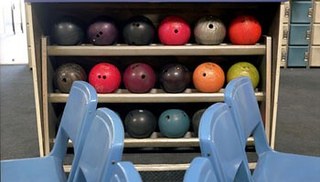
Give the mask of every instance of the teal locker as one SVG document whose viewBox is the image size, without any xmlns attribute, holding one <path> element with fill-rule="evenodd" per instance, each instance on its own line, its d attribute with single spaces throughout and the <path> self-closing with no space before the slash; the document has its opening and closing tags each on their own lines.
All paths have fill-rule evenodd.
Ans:
<svg viewBox="0 0 320 182">
<path fill-rule="evenodd" d="M 291 23 L 310 23 L 312 19 L 312 2 L 310 1 L 292 1 L 291 10 Z"/>
<path fill-rule="evenodd" d="M 308 54 L 309 56 L 308 50 L 308 46 L 289 46 L 288 51 L 288 67 L 306 67 L 308 64 Z"/>
<path fill-rule="evenodd" d="M 291 24 L 290 27 L 290 33 L 289 44 L 292 45 L 308 45 L 309 43 L 311 34 L 310 29 L 310 24 Z"/>
</svg>

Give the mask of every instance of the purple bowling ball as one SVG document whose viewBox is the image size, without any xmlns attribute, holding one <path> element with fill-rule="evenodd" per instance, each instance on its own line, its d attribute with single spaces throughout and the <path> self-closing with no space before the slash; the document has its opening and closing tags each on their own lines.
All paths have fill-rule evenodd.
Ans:
<svg viewBox="0 0 320 182">
<path fill-rule="evenodd" d="M 118 31 L 117 27 L 114 22 L 110 19 L 100 19 L 95 21 L 88 27 L 87 34 L 89 39 L 92 44 L 97 45 L 109 45 L 113 44 L 117 41 L 118 35 Z"/>
<path fill-rule="evenodd" d="M 123 81 L 125 86 L 130 92 L 137 93 L 144 93 L 149 91 L 154 87 L 156 80 L 156 75 L 152 67 L 147 64 L 143 63 L 136 63 L 129 65 L 126 69 L 123 76 Z"/>
<path fill-rule="evenodd" d="M 179 93 L 184 91 L 190 83 L 191 77 L 190 73 L 187 67 L 181 64 L 175 63 L 171 63 L 173 64 L 167 64 L 162 70 L 160 74 L 159 79 L 161 86 L 165 92 L 172 93 Z"/>
</svg>

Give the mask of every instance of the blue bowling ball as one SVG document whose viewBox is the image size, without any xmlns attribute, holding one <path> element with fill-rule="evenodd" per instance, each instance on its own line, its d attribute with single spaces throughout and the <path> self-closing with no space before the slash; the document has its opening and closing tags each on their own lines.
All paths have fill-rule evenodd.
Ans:
<svg viewBox="0 0 320 182">
<path fill-rule="evenodd" d="M 169 110 L 165 110 L 160 116 L 158 121 L 159 127 L 159 129 L 162 135 L 163 135 L 170 138 L 176 138 L 183 137 L 189 129 L 190 125 L 190 120 L 188 116 L 183 110 L 177 109 L 167 109 Z"/>
</svg>

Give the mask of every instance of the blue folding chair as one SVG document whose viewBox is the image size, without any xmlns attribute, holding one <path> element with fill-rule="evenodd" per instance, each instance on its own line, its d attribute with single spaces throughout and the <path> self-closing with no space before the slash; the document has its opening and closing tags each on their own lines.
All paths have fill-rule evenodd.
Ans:
<svg viewBox="0 0 320 182">
<path fill-rule="evenodd" d="M 292 154 L 287 153 L 277 152 L 270 148 L 267 141 L 263 124 L 259 108 L 250 79 L 246 77 L 242 77 L 233 80 L 228 84 L 225 90 L 225 101 L 230 108 L 237 126 L 243 148 L 244 148 L 248 137 L 252 135 L 254 139 L 255 147 L 258 156 L 258 160 L 256 168 L 254 171 L 253 176 L 254 181 L 282 181 L 299 182 L 303 181 L 314 182 L 320 182 L 320 158 L 316 157 Z"/>
<path fill-rule="evenodd" d="M 184 182 L 218 182 L 218 177 L 217 179 L 216 173 L 209 159 L 205 157 L 197 157 L 192 160 L 192 161 L 184 176 Z"/>
<path fill-rule="evenodd" d="M 140 175 L 137 171 L 132 163 L 127 161 L 120 161 L 122 162 L 117 162 L 111 178 L 110 182 L 142 182 L 141 176 Z"/>
<path fill-rule="evenodd" d="M 247 159 L 246 154 L 241 144 L 237 129 L 233 120 L 232 115 L 228 107 L 225 103 L 216 103 L 207 108 L 203 114 L 200 121 L 199 132 L 201 155 L 208 158 L 210 160 L 219 182 L 231 182 L 238 181 L 245 182 L 252 181 Z"/>
<path fill-rule="evenodd" d="M 106 108 L 99 108 L 96 113 L 96 116 L 93 121 L 85 142 L 78 166 L 76 166 L 75 176 L 74 181 L 76 182 L 87 181 L 85 182 L 116 181 L 123 182 L 130 181 L 137 182 L 141 181 L 140 175 L 138 173 L 130 162 L 120 162 L 122 157 L 123 152 L 124 140 L 124 131 L 123 127 L 122 122 L 118 115 L 111 110 Z"/>
<path fill-rule="evenodd" d="M 82 151 L 83 144 L 84 139 L 86 136 L 87 129 L 90 125 L 95 113 L 97 105 L 97 94 L 94 88 L 86 82 L 82 81 L 75 81 L 72 86 L 62 117 L 53 148 L 49 155 L 43 157 L 1 161 L 1 182 L 17 182 L 21 181 L 25 182 L 29 181 L 31 182 L 44 181 L 48 182 L 53 181 L 55 182 L 60 181 L 66 181 L 66 175 L 63 169 L 63 161 L 67 151 L 68 139 L 72 141 L 75 153 L 72 165 L 77 166 L 80 155 L 80 151 Z M 73 167 L 68 180 L 72 182 L 73 174 Z"/>
</svg>

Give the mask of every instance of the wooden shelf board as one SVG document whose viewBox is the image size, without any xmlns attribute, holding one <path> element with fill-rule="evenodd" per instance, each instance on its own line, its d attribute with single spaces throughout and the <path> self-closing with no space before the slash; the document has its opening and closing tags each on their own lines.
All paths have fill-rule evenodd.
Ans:
<svg viewBox="0 0 320 182">
<path fill-rule="evenodd" d="M 167 171 L 183 171 L 188 169 L 190 165 L 189 163 L 184 163 L 182 164 L 134 164 L 134 165 L 137 170 L 138 171 L 142 172 L 143 171 L 152 172 L 152 171 L 156 172 Z M 254 168 L 255 170 L 257 162 L 250 162 L 249 164 L 249 168 L 253 170 Z M 71 165 L 64 165 L 64 168 L 65 172 L 70 172 L 71 170 Z"/>
<path fill-rule="evenodd" d="M 154 132 L 150 138 L 136 139 L 138 138 L 127 138 L 127 136 L 124 140 L 124 147 L 127 148 L 142 148 L 163 147 L 191 147 L 199 147 L 199 138 L 197 137 L 192 137 L 192 133 L 188 131 L 184 138 L 168 138 L 161 136 L 161 134 L 157 132 Z M 249 137 L 247 141 L 247 145 L 249 146 L 253 146 L 254 145 L 254 141 L 253 137 Z M 72 143 L 69 139 L 68 147 L 72 147 Z M 51 139 L 51 143 L 55 142 L 53 141 L 55 140 Z"/>
<path fill-rule="evenodd" d="M 229 44 L 211 45 L 206 45 L 188 44 L 180 46 L 169 46 L 158 44 L 154 44 L 143 46 L 134 46 L 122 44 L 113 45 L 109 46 L 98 46 L 83 44 L 84 45 L 72 46 L 60 46 L 52 45 L 47 47 L 48 55 L 51 56 L 192 56 L 215 55 L 264 55 L 266 50 L 266 45 L 261 44 L 251 45 L 233 45 Z"/>
<path fill-rule="evenodd" d="M 141 93 L 139 94 L 131 93 L 124 89 L 120 89 L 114 93 L 102 94 L 98 94 L 98 102 L 101 103 L 156 103 L 179 102 L 222 102 L 224 97 L 223 89 L 219 92 L 215 93 L 204 93 L 198 92 L 194 89 L 188 89 L 182 93 L 165 93 L 160 89 L 154 89 L 148 93 Z M 66 103 L 69 94 L 63 93 L 50 93 L 48 97 L 49 97 L 49 102 L 54 103 Z M 259 91 L 260 92 L 256 92 L 256 96 L 258 101 L 263 101 L 265 96 L 264 93 Z"/>
</svg>

